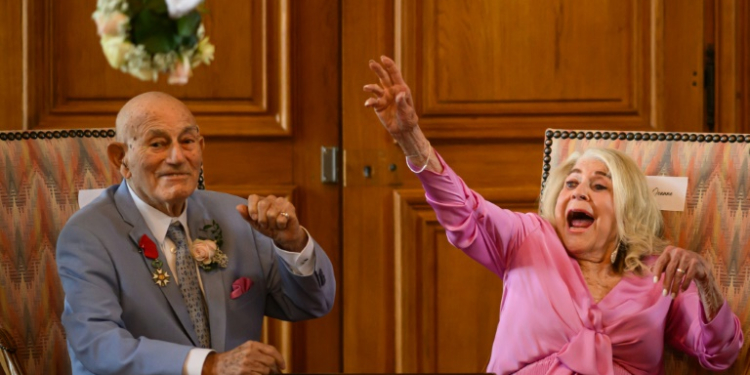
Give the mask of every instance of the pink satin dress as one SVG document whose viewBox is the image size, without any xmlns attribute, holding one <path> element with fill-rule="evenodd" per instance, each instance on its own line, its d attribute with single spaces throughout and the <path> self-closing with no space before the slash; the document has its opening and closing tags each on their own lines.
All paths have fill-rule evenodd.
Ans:
<svg viewBox="0 0 750 375">
<path fill-rule="evenodd" d="M 418 175 L 425 189 L 427 201 L 434 209 L 451 243 L 504 280 L 503 293 L 497 330 L 487 371 L 498 374 L 587 374 L 608 375 L 631 374 L 663 374 L 662 356 L 665 342 L 698 358 L 701 365 L 710 370 L 721 370 L 731 366 L 744 342 L 739 320 L 726 303 L 709 323 L 704 315 L 695 284 L 675 299 L 662 296 L 662 282 L 654 283 L 652 274 L 639 276 L 629 272 L 600 302 L 594 302 L 576 260 L 569 256 L 551 224 L 536 214 L 522 214 L 502 209 L 484 199 L 466 186 L 438 155 L 445 169 L 441 175 L 426 171 Z M 650 257 L 645 263 L 653 263 L 657 257 Z"/>
</svg>

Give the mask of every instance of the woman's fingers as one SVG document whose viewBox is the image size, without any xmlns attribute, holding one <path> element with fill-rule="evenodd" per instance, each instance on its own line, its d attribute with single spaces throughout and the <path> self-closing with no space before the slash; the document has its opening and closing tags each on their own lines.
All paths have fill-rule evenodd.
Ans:
<svg viewBox="0 0 750 375">
<path fill-rule="evenodd" d="M 385 93 L 382 87 L 376 84 L 368 84 L 364 86 L 363 91 L 371 93 L 379 97 L 383 96 Z"/>
<path fill-rule="evenodd" d="M 669 262 L 666 266 L 664 273 L 663 284 L 663 290 L 662 294 L 666 296 L 666 295 L 670 295 L 674 296 L 672 293 L 672 288 L 675 278 L 680 260 L 679 255 L 675 253 L 671 253 Z"/>
<path fill-rule="evenodd" d="M 695 278 L 698 271 L 699 265 L 695 262 L 690 262 L 684 267 L 679 267 L 685 271 L 685 272 L 681 288 L 681 292 L 686 291 Z"/>
<path fill-rule="evenodd" d="M 373 60 L 370 60 L 369 68 L 379 77 L 382 86 L 386 88 L 391 86 L 392 84 L 391 78 L 386 70 L 379 64 Z"/>
<path fill-rule="evenodd" d="M 674 298 L 683 290 L 683 286 L 686 282 L 689 285 L 690 280 L 686 277 L 689 270 L 690 261 L 689 257 L 685 256 L 681 256 L 676 264 L 674 278 L 673 282 L 670 289 L 670 295 Z"/>
<path fill-rule="evenodd" d="M 398 67 L 393 60 L 386 56 L 381 56 L 381 60 L 393 83 L 399 85 L 405 85 L 405 82 L 402 77 L 400 71 Z"/>
<path fill-rule="evenodd" d="M 663 275 L 663 295 L 675 298 L 682 292 L 687 290 L 692 282 L 705 279 L 707 271 L 705 263 L 699 254 L 676 247 L 668 246 L 653 266 L 654 283 Z"/>
<path fill-rule="evenodd" d="M 653 282 L 656 283 L 659 279 L 671 257 L 668 246 L 659 257 L 653 267 L 652 272 L 654 276 Z"/>
</svg>

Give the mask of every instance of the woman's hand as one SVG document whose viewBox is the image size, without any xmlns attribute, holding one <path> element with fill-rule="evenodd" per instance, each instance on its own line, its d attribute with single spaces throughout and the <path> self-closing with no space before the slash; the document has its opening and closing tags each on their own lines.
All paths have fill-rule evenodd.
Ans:
<svg viewBox="0 0 750 375">
<path fill-rule="evenodd" d="M 410 90 L 402 78 L 400 70 L 390 58 L 382 55 L 381 59 L 382 65 L 372 60 L 368 63 L 370 68 L 378 77 L 381 84 L 369 84 L 364 86 L 364 91 L 371 93 L 372 97 L 365 100 L 365 106 L 373 108 L 384 127 L 399 144 L 410 163 L 415 166 L 423 166 L 416 174 L 426 169 L 440 174 L 444 169 L 436 157 L 430 157 L 435 153 L 430 144 L 418 126 L 418 117 L 415 110 Z"/>
<path fill-rule="evenodd" d="M 708 263 L 697 253 L 673 246 L 667 246 L 654 265 L 653 269 L 654 277 L 654 283 L 658 282 L 659 277 L 663 272 L 663 295 L 669 295 L 674 299 L 681 292 L 687 290 L 691 282 L 695 281 L 707 317 L 710 322 L 723 304 L 724 300 L 714 279 Z"/>
<path fill-rule="evenodd" d="M 381 122 L 391 135 L 399 141 L 400 136 L 414 131 L 418 125 L 418 117 L 415 111 L 410 90 L 404 81 L 399 70 L 394 61 L 385 56 L 381 56 L 382 65 L 373 60 L 369 61 L 369 67 L 379 78 L 381 84 L 369 84 L 364 86 L 364 91 L 371 93 L 372 97 L 366 100 L 365 106 L 373 108 Z"/>
</svg>

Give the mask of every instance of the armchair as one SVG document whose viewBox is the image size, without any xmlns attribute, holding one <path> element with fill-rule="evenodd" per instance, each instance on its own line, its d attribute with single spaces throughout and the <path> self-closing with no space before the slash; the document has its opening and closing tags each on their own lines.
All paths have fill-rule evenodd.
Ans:
<svg viewBox="0 0 750 375">
<path fill-rule="evenodd" d="M 750 330 L 750 239 L 750 135 L 725 134 L 589 131 L 572 131 L 551 129 L 546 132 L 542 176 L 542 190 L 551 169 L 565 160 L 571 153 L 591 147 L 602 147 L 618 149 L 633 158 L 647 176 L 686 176 L 688 180 L 684 211 L 663 211 L 666 237 L 676 246 L 700 252 L 713 266 L 713 272 L 730 306 L 741 321 L 746 340 L 738 358 L 726 374 L 746 374 L 750 368 L 748 337 Z M 693 358 L 668 348 L 665 352 L 664 369 L 666 374 L 705 374 L 710 372 L 703 370 Z"/>
</svg>

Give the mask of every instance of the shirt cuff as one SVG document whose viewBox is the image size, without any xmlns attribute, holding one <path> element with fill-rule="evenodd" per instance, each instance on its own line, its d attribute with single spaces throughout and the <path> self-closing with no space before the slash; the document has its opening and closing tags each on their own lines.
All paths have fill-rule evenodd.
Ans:
<svg viewBox="0 0 750 375">
<path fill-rule="evenodd" d="M 295 275 L 304 276 L 309 276 L 313 274 L 314 270 L 315 261 L 314 244 L 308 231 L 303 226 L 302 228 L 307 235 L 308 239 L 307 243 L 301 252 L 291 252 L 283 250 L 274 244 L 274 248 L 276 252 L 284 261 L 289 268 Z"/>
<path fill-rule="evenodd" d="M 209 349 L 199 348 L 194 348 L 189 351 L 184 363 L 183 368 L 183 375 L 201 375 L 205 361 L 207 357 L 213 350 Z"/>
</svg>

